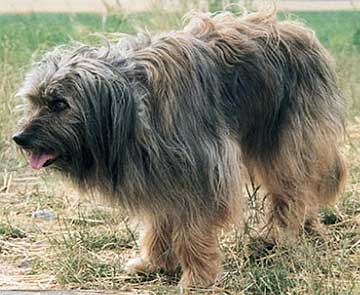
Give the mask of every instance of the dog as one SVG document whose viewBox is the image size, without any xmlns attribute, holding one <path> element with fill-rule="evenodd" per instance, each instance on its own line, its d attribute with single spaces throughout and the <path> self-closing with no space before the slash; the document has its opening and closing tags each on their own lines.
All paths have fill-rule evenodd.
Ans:
<svg viewBox="0 0 360 295">
<path fill-rule="evenodd" d="M 280 240 L 281 233 L 296 235 L 307 225 L 316 224 L 319 207 L 335 201 L 342 190 L 346 179 L 346 165 L 339 151 L 339 142 L 345 131 L 345 101 L 337 85 L 333 62 L 312 31 L 297 22 L 277 20 L 274 14 L 259 12 L 240 17 L 224 12 L 216 15 L 193 13 L 187 18 L 187 25 L 181 30 L 154 36 L 143 34 L 123 38 L 118 42 L 96 47 L 77 45 L 52 50 L 28 73 L 17 94 L 27 101 L 27 111 L 13 140 L 28 153 L 31 168 L 53 167 L 77 183 L 85 191 L 98 192 L 113 199 L 131 214 L 140 218 L 144 226 L 141 236 L 141 255 L 129 262 L 128 269 L 134 272 L 151 272 L 160 268 L 170 272 L 180 266 L 183 274 L 178 285 L 182 287 L 205 287 L 215 283 L 221 264 L 217 235 L 219 231 L 241 218 L 244 204 L 242 175 L 246 172 L 267 191 L 270 205 L 268 220 L 274 240 Z"/>
</svg>

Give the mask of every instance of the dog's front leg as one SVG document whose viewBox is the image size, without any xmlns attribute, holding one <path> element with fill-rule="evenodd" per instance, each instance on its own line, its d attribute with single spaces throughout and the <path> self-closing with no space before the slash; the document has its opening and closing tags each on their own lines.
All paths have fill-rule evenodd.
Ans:
<svg viewBox="0 0 360 295">
<path fill-rule="evenodd" d="M 214 223 L 206 218 L 195 218 L 198 220 L 187 220 L 177 223 L 174 228 L 173 235 L 173 246 L 175 254 L 180 263 L 183 273 L 178 286 L 185 288 L 192 287 L 208 287 L 214 283 L 219 272 L 220 261 L 219 248 L 217 237 L 217 231 Z"/>
</svg>

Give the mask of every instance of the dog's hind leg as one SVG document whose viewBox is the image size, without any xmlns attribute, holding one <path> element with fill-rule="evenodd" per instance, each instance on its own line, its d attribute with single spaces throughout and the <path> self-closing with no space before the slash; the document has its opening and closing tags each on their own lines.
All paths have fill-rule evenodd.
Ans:
<svg viewBox="0 0 360 295">
<path fill-rule="evenodd" d="M 284 239 L 290 241 L 303 229 L 308 228 L 315 228 L 319 225 L 318 216 L 318 209 L 322 206 L 336 200 L 343 188 L 346 176 L 346 168 L 343 160 L 334 146 L 319 144 L 307 145 L 303 143 L 289 140 L 288 139 L 283 141 L 281 149 L 273 153 L 272 156 L 262 162 L 252 161 L 257 179 L 265 188 L 269 194 L 270 203 L 268 228 L 270 229 L 270 238 L 276 242 Z"/>
<path fill-rule="evenodd" d="M 336 202 L 340 194 L 344 190 L 345 183 L 347 176 L 347 170 L 345 162 L 342 155 L 341 156 L 337 149 L 334 149 L 331 155 L 324 159 L 323 162 L 322 168 L 319 172 L 318 177 L 314 178 L 313 189 L 313 196 L 317 201 L 320 207 L 333 204 Z M 319 222 L 317 214 L 317 211 L 313 210 L 312 213 L 307 215 L 306 222 L 305 226 L 311 230 L 319 228 Z"/>
<path fill-rule="evenodd" d="M 265 236 L 266 240 L 271 243 L 291 243 L 297 238 L 305 222 L 306 216 L 306 212 L 310 206 L 308 200 L 308 192 L 295 180 L 283 177 L 285 175 L 276 175 L 276 173 L 269 171 L 261 171 L 261 184 L 264 186 L 268 193 L 268 199 L 270 202 Z"/>
<path fill-rule="evenodd" d="M 157 217 L 148 217 L 144 219 L 144 227 L 140 239 L 140 244 L 141 252 L 140 257 L 134 258 L 128 261 L 127 266 L 127 270 L 134 273 L 139 272 L 154 272 L 161 269 L 167 272 L 173 272 L 177 266 L 177 262 L 171 248 L 171 244 L 172 226 L 170 220 Z"/>
<path fill-rule="evenodd" d="M 318 182 L 315 183 L 315 187 L 317 192 L 316 196 L 317 195 L 320 205 L 325 205 L 330 204 L 335 202 L 344 188 L 347 175 L 347 171 L 345 162 L 342 155 L 341 156 L 337 150 L 335 150 L 332 157 L 331 157 L 326 165 L 326 169 L 319 178 Z"/>
</svg>

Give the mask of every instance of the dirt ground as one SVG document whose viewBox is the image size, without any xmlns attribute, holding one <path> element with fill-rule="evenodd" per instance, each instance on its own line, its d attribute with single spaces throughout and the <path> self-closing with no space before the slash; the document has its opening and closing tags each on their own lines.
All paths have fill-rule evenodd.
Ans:
<svg viewBox="0 0 360 295">
<path fill-rule="evenodd" d="M 109 7 L 119 7 L 127 11 L 143 11 L 148 9 L 155 3 L 160 4 L 164 7 L 174 7 L 174 1 L 168 0 L 94 0 L 78 0 L 74 1 L 64 0 L 55 0 L 51 1 L 47 0 L 1 0 L 0 13 L 16 13 L 39 12 L 93 12 L 102 13 L 106 12 Z M 350 1 L 346 0 L 339 1 L 333 0 L 324 1 L 310 0 L 285 0 L 277 2 L 280 10 L 291 11 L 305 10 L 306 11 L 333 10 L 351 10 L 360 8 L 360 0 L 354 0 Z M 254 1 L 259 3 L 265 1 Z"/>
</svg>

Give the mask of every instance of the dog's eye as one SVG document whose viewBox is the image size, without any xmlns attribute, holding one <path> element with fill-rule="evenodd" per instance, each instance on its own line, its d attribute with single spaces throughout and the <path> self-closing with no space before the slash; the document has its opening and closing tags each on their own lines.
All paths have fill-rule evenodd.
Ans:
<svg viewBox="0 0 360 295">
<path fill-rule="evenodd" d="M 57 100 L 50 101 L 48 105 L 50 110 L 50 111 L 55 112 L 60 112 L 68 108 L 68 105 L 66 101 L 59 99 L 55 99 Z"/>
</svg>

